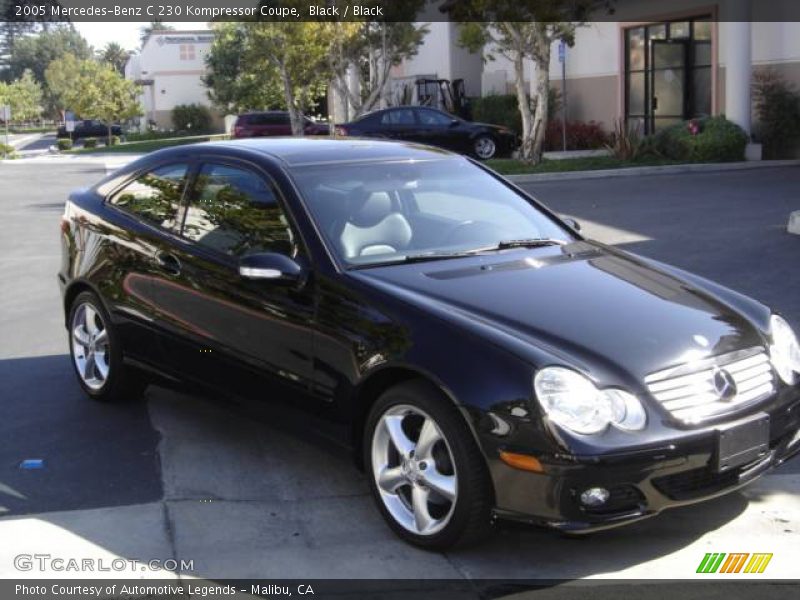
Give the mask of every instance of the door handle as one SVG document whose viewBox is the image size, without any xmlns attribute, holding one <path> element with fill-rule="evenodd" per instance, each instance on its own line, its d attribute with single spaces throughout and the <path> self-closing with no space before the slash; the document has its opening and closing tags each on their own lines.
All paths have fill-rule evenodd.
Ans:
<svg viewBox="0 0 800 600">
<path fill-rule="evenodd" d="M 178 275 L 181 271 L 181 264 L 177 257 L 172 254 L 164 252 L 160 252 L 155 255 L 155 262 L 161 270 L 173 275 Z"/>
</svg>

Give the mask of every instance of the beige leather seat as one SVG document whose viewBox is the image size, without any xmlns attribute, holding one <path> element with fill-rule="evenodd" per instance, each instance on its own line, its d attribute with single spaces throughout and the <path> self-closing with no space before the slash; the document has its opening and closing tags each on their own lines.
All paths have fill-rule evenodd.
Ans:
<svg viewBox="0 0 800 600">
<path fill-rule="evenodd" d="M 349 259 L 363 256 L 395 253 L 407 247 L 412 238 L 412 230 L 406 218 L 394 208 L 390 196 L 385 192 L 361 192 L 352 200 L 348 217 L 341 230 L 339 241 L 345 257 Z"/>
</svg>

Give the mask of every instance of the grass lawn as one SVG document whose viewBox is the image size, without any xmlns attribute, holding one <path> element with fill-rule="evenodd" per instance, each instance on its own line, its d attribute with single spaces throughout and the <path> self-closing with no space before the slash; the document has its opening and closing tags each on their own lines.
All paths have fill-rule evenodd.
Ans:
<svg viewBox="0 0 800 600">
<path fill-rule="evenodd" d="M 223 140 L 229 137 L 224 134 L 216 134 L 212 135 L 192 136 L 133 142 L 123 143 L 112 146 L 100 146 L 93 148 L 77 148 L 64 153 L 77 154 L 120 153 L 147 153 L 167 147 L 210 141 Z"/>
<path fill-rule="evenodd" d="M 506 175 L 534 173 L 545 173 L 610 169 L 644 166 L 679 164 L 680 161 L 651 157 L 634 160 L 623 160 L 608 156 L 573 158 L 558 160 L 543 160 L 540 164 L 533 166 L 514 159 L 496 159 L 488 160 L 485 164 L 499 173 Z"/>
</svg>

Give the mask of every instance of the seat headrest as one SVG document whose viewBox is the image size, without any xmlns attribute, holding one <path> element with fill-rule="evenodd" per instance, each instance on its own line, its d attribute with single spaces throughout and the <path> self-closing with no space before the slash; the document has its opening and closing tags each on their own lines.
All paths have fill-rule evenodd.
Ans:
<svg viewBox="0 0 800 600">
<path fill-rule="evenodd" d="M 372 227 L 380 222 L 393 212 L 392 207 L 392 201 L 388 193 L 384 192 L 368 192 L 364 190 L 360 190 L 352 195 L 349 202 L 349 216 L 348 221 L 359 228 Z"/>
</svg>

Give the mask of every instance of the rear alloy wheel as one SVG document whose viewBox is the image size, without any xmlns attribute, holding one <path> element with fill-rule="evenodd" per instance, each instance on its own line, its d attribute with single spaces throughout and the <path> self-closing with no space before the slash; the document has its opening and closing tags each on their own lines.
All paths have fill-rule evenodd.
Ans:
<svg viewBox="0 0 800 600">
<path fill-rule="evenodd" d="M 481 135 L 475 139 L 473 148 L 476 156 L 482 160 L 487 160 L 493 158 L 495 155 L 497 150 L 495 141 L 490 135 Z"/>
<path fill-rule="evenodd" d="M 140 374 L 123 364 L 121 345 L 108 315 L 97 297 L 92 292 L 83 292 L 75 298 L 70 311 L 69 322 L 70 348 L 73 365 L 81 387 L 91 398 L 101 401 L 113 401 L 136 398 L 142 395 L 146 385 Z"/>
<path fill-rule="evenodd" d="M 387 391 L 377 402 L 370 414 L 365 452 L 370 472 L 370 484 L 379 508 L 389 524 L 401 537 L 419 546 L 441 549 L 474 541 L 484 535 L 490 527 L 491 488 L 485 463 L 461 416 L 453 406 L 446 403 L 429 384 L 420 381 L 406 383 Z"/>
</svg>

